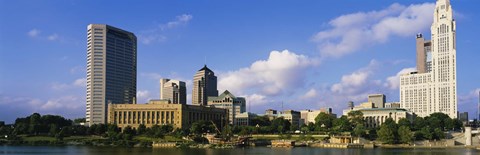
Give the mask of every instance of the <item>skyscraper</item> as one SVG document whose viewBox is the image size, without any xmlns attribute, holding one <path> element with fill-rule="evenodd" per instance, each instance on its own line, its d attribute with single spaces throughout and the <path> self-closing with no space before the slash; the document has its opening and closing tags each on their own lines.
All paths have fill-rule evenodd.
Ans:
<svg viewBox="0 0 480 155">
<path fill-rule="evenodd" d="M 218 96 L 217 83 L 217 77 L 215 76 L 213 71 L 211 70 L 205 65 L 204 67 L 197 71 L 198 72 L 194 75 L 192 99 L 192 104 L 203 105 L 207 105 L 209 95 L 210 96 Z"/>
<path fill-rule="evenodd" d="M 90 24 L 87 28 L 87 85 L 86 108 L 86 124 L 88 125 L 104 123 L 105 125 L 107 118 L 107 104 L 110 103 L 115 104 L 134 103 L 136 94 L 136 80 L 137 58 L 137 41 L 136 37 L 133 33 L 126 31 L 104 24 Z"/>
<path fill-rule="evenodd" d="M 446 114 L 453 118 L 457 118 L 457 96 L 456 73 L 456 25 L 453 16 L 453 11 L 449 0 L 437 0 L 434 12 L 434 19 L 431 28 L 431 41 L 424 41 L 422 35 L 417 35 L 417 72 L 413 72 L 406 74 L 400 76 L 400 99 L 401 107 L 408 109 L 414 112 L 419 116 L 424 117 L 436 112 L 441 112 Z"/>
<path fill-rule="evenodd" d="M 169 103 L 178 104 L 186 104 L 186 86 L 185 82 L 177 80 L 165 79 L 161 79 L 160 82 L 160 99 L 168 100 L 171 102 Z"/>
</svg>

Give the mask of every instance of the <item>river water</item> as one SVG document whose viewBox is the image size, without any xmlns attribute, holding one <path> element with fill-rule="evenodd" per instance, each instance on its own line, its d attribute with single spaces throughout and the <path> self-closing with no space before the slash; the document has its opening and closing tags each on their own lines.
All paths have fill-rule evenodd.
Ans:
<svg viewBox="0 0 480 155">
<path fill-rule="evenodd" d="M 146 148 L 124 148 L 102 147 L 78 146 L 0 146 L 0 154 L 29 155 L 78 155 L 153 155 L 151 154 L 160 155 L 480 155 L 480 151 L 472 149 L 378 149 L 337 149 L 315 148 L 308 147 L 286 148 L 251 147 L 249 148 L 225 149 L 168 149 Z"/>
</svg>

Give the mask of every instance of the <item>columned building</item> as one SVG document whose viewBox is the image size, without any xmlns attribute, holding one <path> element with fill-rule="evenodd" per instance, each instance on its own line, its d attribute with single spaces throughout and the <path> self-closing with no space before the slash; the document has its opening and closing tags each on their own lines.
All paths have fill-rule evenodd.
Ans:
<svg viewBox="0 0 480 155">
<path fill-rule="evenodd" d="M 173 104 L 166 100 L 151 100 L 146 104 L 108 104 L 109 111 L 108 112 L 108 124 L 115 124 L 122 129 L 128 126 L 137 129 L 142 124 L 147 127 L 151 127 L 155 125 L 164 125 L 171 124 L 174 128 L 187 129 L 191 126 L 191 124 L 202 120 L 212 122 L 219 126 L 223 125 L 226 115 L 226 110 L 224 109 L 204 106 L 180 104 Z"/>
<path fill-rule="evenodd" d="M 133 33 L 103 24 L 90 24 L 87 28 L 87 81 L 86 104 L 86 125 L 99 124 L 103 124 L 107 123 L 107 103 L 115 104 L 134 103 L 136 94 L 136 82 L 137 60 L 137 41 L 136 37 Z"/>
<path fill-rule="evenodd" d="M 217 83 L 217 77 L 215 76 L 213 71 L 211 70 L 205 65 L 204 67 L 197 71 L 197 72 L 194 76 L 193 82 L 192 103 L 192 104 L 197 105 L 207 105 L 209 95 L 210 96 L 214 96 L 214 97 L 218 96 Z"/>
<path fill-rule="evenodd" d="M 185 82 L 177 80 L 165 79 L 161 79 L 160 82 L 160 99 L 164 100 L 168 100 L 171 102 L 169 103 L 178 104 L 186 104 L 186 86 Z"/>
<path fill-rule="evenodd" d="M 453 118 L 457 118 L 457 99 L 456 68 L 456 25 L 453 16 L 453 11 L 449 0 L 437 0 L 434 12 L 434 19 L 431 28 L 431 41 L 425 41 L 421 34 L 417 35 L 417 71 L 406 74 L 400 76 L 400 101 L 401 107 L 410 110 L 419 116 L 424 117 L 436 112 L 441 112 L 446 114 Z"/>
</svg>

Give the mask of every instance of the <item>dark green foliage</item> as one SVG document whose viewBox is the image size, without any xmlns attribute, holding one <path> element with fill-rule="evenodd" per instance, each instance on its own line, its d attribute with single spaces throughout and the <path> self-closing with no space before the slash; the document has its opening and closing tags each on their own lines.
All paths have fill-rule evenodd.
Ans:
<svg viewBox="0 0 480 155">
<path fill-rule="evenodd" d="M 273 130 L 271 131 L 278 133 L 283 133 L 290 130 L 291 124 L 289 121 L 284 119 L 283 117 L 279 117 L 279 118 L 274 119 L 272 122 L 271 126 Z"/>
<path fill-rule="evenodd" d="M 352 131 L 352 126 L 349 119 L 345 116 L 343 116 L 339 118 L 334 120 L 333 123 L 333 128 L 332 132 L 345 132 Z"/>
<path fill-rule="evenodd" d="M 137 129 L 137 133 L 135 134 L 139 135 L 142 135 L 146 133 L 147 131 L 146 126 L 144 124 L 140 124 L 138 128 Z"/>
<path fill-rule="evenodd" d="M 251 119 L 251 125 L 254 126 L 258 125 L 261 126 L 270 126 L 271 124 L 270 120 L 269 120 L 268 116 L 257 116 Z"/>
<path fill-rule="evenodd" d="M 405 126 L 400 126 L 398 130 L 399 140 L 399 142 L 404 144 L 408 144 L 412 143 L 412 142 L 414 138 L 414 136 L 412 132 L 409 127 L 404 125 Z"/>
<path fill-rule="evenodd" d="M 390 118 L 388 118 L 381 126 L 377 133 L 378 135 L 378 139 L 384 143 L 388 144 L 392 144 L 396 143 L 397 131 L 396 127 L 396 123 Z"/>
<path fill-rule="evenodd" d="M 317 127 L 316 128 L 317 131 L 327 132 L 332 128 L 333 124 L 333 120 L 335 119 L 332 115 L 325 113 L 322 112 L 318 114 L 315 119 L 315 123 Z"/>
<path fill-rule="evenodd" d="M 399 127 L 404 126 L 411 128 L 412 124 L 409 120 L 405 118 L 401 118 L 398 122 L 398 125 Z"/>
<path fill-rule="evenodd" d="M 190 133 L 197 135 L 202 135 L 200 134 L 206 133 L 215 132 L 215 128 L 211 122 L 209 121 L 198 121 L 194 123 L 193 122 L 190 128 Z"/>
</svg>

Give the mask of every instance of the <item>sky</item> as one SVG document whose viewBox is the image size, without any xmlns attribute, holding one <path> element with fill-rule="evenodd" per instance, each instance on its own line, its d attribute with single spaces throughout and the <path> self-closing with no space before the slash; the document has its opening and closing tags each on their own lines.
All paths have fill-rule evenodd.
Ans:
<svg viewBox="0 0 480 155">
<path fill-rule="evenodd" d="M 187 82 L 187 101 L 191 102 L 192 82 L 193 76 L 205 63 L 218 77 L 218 88 L 220 93 L 227 89 L 236 96 L 246 97 L 248 112 L 262 113 L 269 108 L 280 110 L 292 109 L 297 110 L 331 107 L 339 115 L 347 106 L 347 101 L 353 101 L 357 105 L 366 101 L 368 94 L 381 93 L 387 95 L 387 102 L 399 102 L 399 74 L 415 70 L 415 35 L 422 32 L 429 40 L 435 0 L 369 1 L 346 0 L 298 1 L 259 0 L 236 1 L 207 0 L 183 1 L 98 1 L 88 0 L 14 1 L 0 0 L 0 121 L 11 123 L 18 117 L 25 117 L 34 112 L 61 115 L 71 119 L 85 117 L 86 99 L 86 49 L 87 25 L 94 23 L 111 25 L 135 33 L 138 39 L 137 90 L 137 103 L 145 103 L 150 99 L 159 99 L 159 79 L 164 78 L 178 79 Z M 458 110 L 469 112 L 470 119 L 475 115 L 480 89 L 480 60 L 480 48 L 477 42 L 480 34 L 478 30 L 480 13 L 478 0 L 452 0 L 457 27 L 457 62 Z"/>
</svg>

